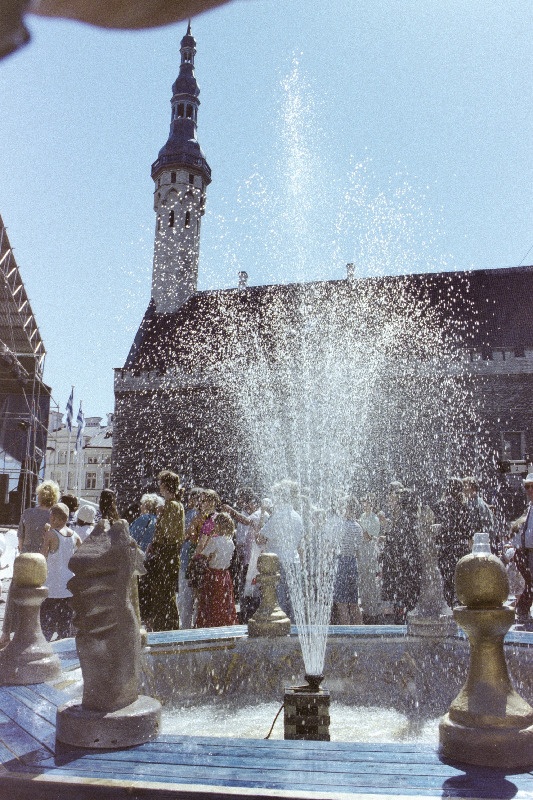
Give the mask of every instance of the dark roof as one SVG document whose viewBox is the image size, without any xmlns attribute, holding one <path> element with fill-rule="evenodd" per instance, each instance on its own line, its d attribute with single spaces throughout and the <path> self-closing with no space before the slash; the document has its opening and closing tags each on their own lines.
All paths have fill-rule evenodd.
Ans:
<svg viewBox="0 0 533 800">
<path fill-rule="evenodd" d="M 302 310 L 308 301 L 325 305 L 343 304 L 343 309 L 350 308 L 349 298 L 370 289 L 374 297 L 398 297 L 398 290 L 435 314 L 444 328 L 452 323 L 453 334 L 463 346 L 473 349 L 514 349 L 533 346 L 533 317 L 530 306 L 533 295 L 533 266 L 501 269 L 369 278 L 352 281 L 342 280 L 309 283 L 253 286 L 242 289 L 230 289 L 197 292 L 173 314 L 157 314 L 152 301 L 142 321 L 124 367 L 135 371 L 152 370 L 163 372 L 173 364 L 187 371 L 195 369 L 195 362 L 200 357 L 212 362 L 223 360 L 237 335 L 253 332 L 265 340 L 276 327 L 277 314 L 282 313 L 286 319 L 292 318 L 296 327 L 302 323 Z M 353 324 L 358 324 L 354 315 Z"/>
</svg>

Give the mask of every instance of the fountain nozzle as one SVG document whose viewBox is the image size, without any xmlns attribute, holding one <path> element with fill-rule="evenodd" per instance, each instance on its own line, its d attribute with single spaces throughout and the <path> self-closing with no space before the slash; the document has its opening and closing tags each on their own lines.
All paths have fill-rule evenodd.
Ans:
<svg viewBox="0 0 533 800">
<path fill-rule="evenodd" d="M 310 691 L 314 693 L 319 693 L 321 690 L 320 685 L 324 678 L 324 675 L 315 675 L 305 674 L 304 677 L 307 682 L 308 686 L 302 687 L 301 688 L 302 691 Z"/>
</svg>

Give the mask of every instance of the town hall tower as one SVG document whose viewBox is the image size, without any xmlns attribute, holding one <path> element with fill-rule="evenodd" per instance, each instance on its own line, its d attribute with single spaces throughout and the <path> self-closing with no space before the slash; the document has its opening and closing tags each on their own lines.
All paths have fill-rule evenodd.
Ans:
<svg viewBox="0 0 533 800">
<path fill-rule="evenodd" d="M 152 282 L 152 298 L 157 313 L 174 313 L 197 289 L 198 266 L 201 218 L 205 210 L 205 191 L 211 180 L 211 171 L 197 140 L 197 127 L 200 91 L 194 72 L 196 45 L 189 23 L 187 31 L 181 42 L 181 63 L 178 77 L 172 87 L 170 136 L 152 166 L 151 175 L 154 182 L 154 207 L 156 218 Z"/>
</svg>

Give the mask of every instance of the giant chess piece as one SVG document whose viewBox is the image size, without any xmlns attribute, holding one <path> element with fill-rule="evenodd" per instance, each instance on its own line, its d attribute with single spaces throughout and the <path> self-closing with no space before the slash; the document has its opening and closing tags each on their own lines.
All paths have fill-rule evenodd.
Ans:
<svg viewBox="0 0 533 800">
<path fill-rule="evenodd" d="M 439 731 L 441 754 L 448 759 L 473 764 L 512 770 L 530 770 L 533 766 L 533 709 L 516 691 L 510 682 L 503 646 L 504 637 L 514 621 L 514 611 L 502 605 L 508 596 L 509 585 L 506 572 L 501 560 L 490 554 L 489 534 L 475 534 L 473 552 L 458 561 L 455 576 L 457 598 L 463 605 L 454 608 L 454 618 L 467 634 L 470 642 L 470 662 L 467 681 L 440 722 Z"/>
<path fill-rule="evenodd" d="M 57 711 L 57 738 L 64 743 L 90 748 L 108 748 L 129 746 L 145 742 L 157 736 L 160 728 L 161 706 L 156 699 L 138 695 L 141 655 L 141 640 L 138 620 L 132 600 L 132 578 L 137 571 L 142 569 L 142 555 L 129 535 L 127 523 L 121 519 L 110 526 L 108 520 L 101 520 L 69 562 L 69 567 L 75 575 L 67 584 L 73 596 L 72 602 L 75 614 L 76 640 L 84 684 L 82 702 L 71 701 Z"/>
<path fill-rule="evenodd" d="M 273 553 L 262 553 L 258 559 L 258 571 L 257 582 L 260 588 L 260 604 L 253 616 L 248 622 L 248 636 L 253 637 L 268 637 L 285 636 L 290 634 L 290 621 L 278 603 L 276 591 L 280 578 L 279 557 Z"/>
<path fill-rule="evenodd" d="M 421 588 L 415 611 L 407 614 L 407 632 L 411 635 L 440 639 L 456 633 L 456 626 L 452 617 L 451 611 L 445 600 L 443 592 L 443 581 L 438 565 L 438 553 L 436 539 L 441 526 L 433 523 L 428 520 L 428 524 L 421 525 L 420 546 L 421 558 L 423 566 L 421 578 Z"/>
<path fill-rule="evenodd" d="M 14 637 L 0 653 L 0 685 L 26 685 L 39 683 L 60 678 L 61 668 L 58 656 L 54 653 L 51 645 L 44 637 L 40 623 L 40 606 L 49 593 L 45 585 L 47 574 L 46 559 L 40 554 L 29 553 L 19 555 L 14 562 L 13 577 L 7 602 L 13 605 Z"/>
</svg>

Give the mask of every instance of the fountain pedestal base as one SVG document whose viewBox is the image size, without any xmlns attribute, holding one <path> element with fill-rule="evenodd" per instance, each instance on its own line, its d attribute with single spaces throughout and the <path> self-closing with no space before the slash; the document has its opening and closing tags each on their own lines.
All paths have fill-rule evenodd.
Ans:
<svg viewBox="0 0 533 800">
<path fill-rule="evenodd" d="M 92 749 L 111 748 L 120 748 L 142 744 L 157 737 L 161 727 L 161 704 L 153 698 L 141 695 L 132 703 L 124 708 L 112 712 L 94 711 L 86 709 L 77 701 L 70 702 L 58 709 L 56 719 L 56 735 L 58 740 L 66 744 Z"/>
<path fill-rule="evenodd" d="M 330 696 L 328 691 L 320 689 L 318 693 L 304 688 L 296 687 L 286 689 L 284 697 L 284 739 L 289 740 L 301 740 L 330 741 L 329 727 L 330 723 L 329 709 L 330 705 Z"/>
<path fill-rule="evenodd" d="M 475 727 L 470 727 L 456 723 L 446 713 L 439 724 L 440 748 L 440 755 L 449 760 L 510 770 L 530 770 L 533 763 L 533 725 L 527 728 Z"/>
</svg>

